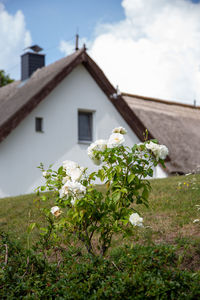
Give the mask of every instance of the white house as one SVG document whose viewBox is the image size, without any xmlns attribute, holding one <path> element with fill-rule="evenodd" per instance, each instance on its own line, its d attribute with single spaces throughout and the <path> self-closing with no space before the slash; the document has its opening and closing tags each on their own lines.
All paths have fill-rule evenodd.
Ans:
<svg viewBox="0 0 200 300">
<path fill-rule="evenodd" d="M 159 166 L 156 171 L 156 176 L 163 177 L 170 173 L 188 173 L 200 160 L 200 150 L 199 146 L 200 130 L 199 120 L 200 116 L 199 109 L 195 107 L 127 94 L 117 95 L 117 92 L 101 70 L 86 52 L 85 47 L 70 55 L 48 66 L 44 67 L 44 55 L 34 52 L 25 53 L 22 57 L 22 80 L 0 88 L 0 197 L 34 192 L 35 187 L 41 183 L 41 172 L 37 167 L 42 162 L 47 168 L 52 162 L 56 168 L 65 160 L 75 160 L 82 166 L 89 167 L 90 171 L 95 168 L 87 155 L 87 148 L 92 141 L 102 138 L 106 140 L 114 127 L 122 126 L 126 128 L 128 132 L 126 139 L 127 145 L 131 146 L 143 140 L 143 133 L 147 127 L 149 134 L 149 138 L 155 138 L 169 147 L 170 153 L 165 171 Z M 185 143 L 189 138 L 197 148 L 192 152 L 186 144 L 183 150 L 182 148 Z M 195 131 L 194 126 L 199 129 L 195 137 L 190 137 Z M 197 154 L 193 162 L 189 161 L 194 154 Z M 183 133 L 180 137 L 173 135 Z M 193 140 L 198 137 L 198 143 Z"/>
</svg>

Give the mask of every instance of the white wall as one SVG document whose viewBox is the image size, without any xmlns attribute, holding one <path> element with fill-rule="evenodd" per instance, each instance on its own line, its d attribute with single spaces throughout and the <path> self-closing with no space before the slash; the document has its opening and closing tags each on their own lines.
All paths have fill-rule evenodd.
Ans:
<svg viewBox="0 0 200 300">
<path fill-rule="evenodd" d="M 154 176 L 156 178 L 164 178 L 168 177 L 167 173 L 164 168 L 158 165 L 155 169 Z"/>
<path fill-rule="evenodd" d="M 23 121 L 19 125 L 0 145 L 0 197 L 11 195 L 16 195 L 33 192 L 33 188 L 39 184 L 41 179 L 41 172 L 37 167 L 42 161 L 47 168 L 53 162 L 56 168 L 62 161 L 67 159 L 76 161 L 81 165 L 85 167 L 89 166 L 90 171 L 95 168 L 87 155 L 87 151 L 88 144 L 78 144 L 78 109 L 82 109 L 94 111 L 94 140 L 102 138 L 104 139 L 108 138 L 113 128 L 121 125 L 127 129 L 126 142 L 129 146 L 139 142 L 139 140 L 102 91 L 84 67 L 80 65 L 66 78 L 62 82 L 46 99 L 42 101 L 32 113 Z M 44 120 L 44 133 L 35 132 L 35 117 L 42 117 Z"/>
</svg>

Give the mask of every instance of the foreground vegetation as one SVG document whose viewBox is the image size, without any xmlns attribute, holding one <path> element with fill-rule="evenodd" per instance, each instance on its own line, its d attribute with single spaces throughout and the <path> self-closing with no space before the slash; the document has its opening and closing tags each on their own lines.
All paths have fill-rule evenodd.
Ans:
<svg viewBox="0 0 200 300">
<path fill-rule="evenodd" d="M 186 270 L 182 270 L 180 266 L 179 256 L 176 255 L 174 247 L 165 245 L 149 246 L 145 246 L 137 245 L 133 248 L 125 246 L 112 251 L 109 256 L 103 259 L 99 258 L 92 258 L 87 255 L 82 255 L 81 250 L 77 251 L 64 251 L 62 258 L 62 262 L 47 262 L 41 255 L 36 255 L 33 251 L 28 253 L 21 249 L 19 245 L 11 242 L 4 236 L 3 241 L 9 248 L 9 258 L 6 266 L 2 263 L 3 268 L 0 272 L 0 293 L 1 299 L 198 299 L 200 296 L 200 290 L 199 286 L 200 276 L 199 272 L 194 272 Z M 5 251 L 1 251 L 1 260 L 5 254 Z"/>
<path fill-rule="evenodd" d="M 46 251 L 45 255 L 39 248 L 37 242 L 39 238 L 39 230 L 35 227 L 30 238 L 27 234 L 28 223 L 36 222 L 44 222 L 43 216 L 39 212 L 37 205 L 47 205 L 51 208 L 51 203 L 45 204 L 34 201 L 37 197 L 33 195 L 27 195 L 19 197 L 0 199 L 0 227 L 2 231 L 0 245 L 0 299 L 7 299 L 134 299 L 198 299 L 200 295 L 200 223 L 193 223 L 194 219 L 200 218 L 200 213 L 195 205 L 200 205 L 200 175 L 189 175 L 151 181 L 152 189 L 149 201 L 149 208 L 137 205 L 137 209 L 144 218 L 144 228 L 137 228 L 134 235 L 125 242 L 119 237 L 114 239 L 111 249 L 105 258 L 94 258 L 86 254 L 84 250 L 62 245 L 51 252 Z M 29 246 L 31 238 L 32 247 Z"/>
</svg>

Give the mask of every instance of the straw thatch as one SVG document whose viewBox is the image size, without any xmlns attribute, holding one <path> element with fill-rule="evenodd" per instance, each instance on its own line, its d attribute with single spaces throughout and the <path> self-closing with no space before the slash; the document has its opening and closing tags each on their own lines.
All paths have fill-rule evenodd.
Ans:
<svg viewBox="0 0 200 300">
<path fill-rule="evenodd" d="M 159 142 L 168 146 L 169 150 L 170 161 L 166 163 L 168 173 L 177 173 L 184 174 L 195 171 L 199 168 L 200 164 L 200 112 L 199 108 L 181 104 L 148 98 L 144 98 L 132 95 L 124 94 L 123 97 L 129 106 L 143 123 L 144 125 Z"/>
</svg>

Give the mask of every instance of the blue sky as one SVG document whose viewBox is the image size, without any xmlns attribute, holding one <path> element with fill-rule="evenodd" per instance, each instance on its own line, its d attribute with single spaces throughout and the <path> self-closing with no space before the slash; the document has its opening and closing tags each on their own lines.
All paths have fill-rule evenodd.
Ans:
<svg viewBox="0 0 200 300">
<path fill-rule="evenodd" d="M 110 23 L 117 22 L 124 18 L 124 12 L 121 6 L 121 0 L 57 0 L 59 1 L 51 0 L 33 0 L 35 1 L 19 0 L 15 1 L 11 0 L 5 0 L 3 2 L 7 11 L 13 16 L 19 9 L 24 13 L 27 30 L 30 30 L 33 43 L 39 44 L 47 55 L 47 64 L 63 56 L 63 54 L 59 51 L 58 46 L 61 40 L 72 41 L 73 43 L 77 30 L 80 36 L 85 37 L 90 40 L 94 38 L 96 25 L 103 23 Z"/>
<path fill-rule="evenodd" d="M 24 48 L 32 44 L 37 44 L 43 48 L 46 55 L 46 64 L 51 63 L 70 53 L 74 50 L 76 31 L 80 36 L 80 45 L 86 42 L 89 54 L 97 63 L 114 86 L 118 85 L 121 91 L 164 99 L 189 103 L 193 103 L 194 98 L 200 106 L 200 0 L 56 0 L 0 0 L 0 69 L 4 69 L 12 78 L 20 79 L 20 57 Z"/>
</svg>

